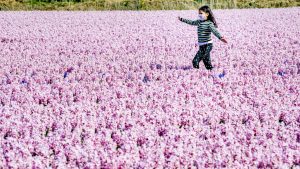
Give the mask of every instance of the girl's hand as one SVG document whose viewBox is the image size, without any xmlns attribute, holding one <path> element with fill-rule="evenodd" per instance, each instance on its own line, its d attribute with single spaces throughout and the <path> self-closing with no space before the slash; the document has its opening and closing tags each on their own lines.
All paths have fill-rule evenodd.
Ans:
<svg viewBox="0 0 300 169">
<path fill-rule="evenodd" d="M 225 39 L 223 36 L 220 40 L 225 43 L 227 43 L 226 39 Z"/>
</svg>

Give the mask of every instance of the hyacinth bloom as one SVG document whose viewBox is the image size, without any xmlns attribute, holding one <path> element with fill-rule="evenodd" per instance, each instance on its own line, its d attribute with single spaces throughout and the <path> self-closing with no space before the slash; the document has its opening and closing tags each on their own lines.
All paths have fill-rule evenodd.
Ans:
<svg viewBox="0 0 300 169">
<path fill-rule="evenodd" d="M 192 67 L 192 60 L 198 49 L 195 45 L 197 36 L 195 27 L 191 27 L 178 21 L 177 16 L 197 20 L 197 11 L 155 11 L 55 12 L 0 12 L 0 168 L 83 168 L 87 169 L 106 168 L 243 168 L 247 165 L 251 168 L 281 168 L 300 167 L 300 100 L 299 96 L 300 66 L 299 33 L 300 21 L 298 17 L 300 8 L 287 9 L 273 9 L 213 10 L 220 30 L 228 40 L 228 44 L 223 44 L 214 37 L 214 48 L 211 53 L 212 64 L 215 68 L 213 72 L 208 72 L 201 61 L 199 70 Z"/>
</svg>

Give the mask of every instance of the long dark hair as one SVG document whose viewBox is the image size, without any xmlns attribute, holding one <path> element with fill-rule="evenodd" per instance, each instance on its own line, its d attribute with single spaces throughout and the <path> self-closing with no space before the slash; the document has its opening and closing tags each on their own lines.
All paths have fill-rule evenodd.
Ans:
<svg viewBox="0 0 300 169">
<path fill-rule="evenodd" d="M 214 16 L 209 6 L 206 5 L 201 7 L 200 6 L 199 11 L 201 10 L 209 14 L 208 18 L 207 19 L 214 23 L 215 27 L 217 28 L 218 27 Z"/>
</svg>

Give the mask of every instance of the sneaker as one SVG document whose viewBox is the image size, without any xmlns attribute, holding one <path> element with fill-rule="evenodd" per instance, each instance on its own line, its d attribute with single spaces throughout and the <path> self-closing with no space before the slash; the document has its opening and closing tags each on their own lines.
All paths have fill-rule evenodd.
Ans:
<svg viewBox="0 0 300 169">
<path fill-rule="evenodd" d="M 196 69 L 199 69 L 199 65 L 194 65 L 192 66 Z"/>
</svg>

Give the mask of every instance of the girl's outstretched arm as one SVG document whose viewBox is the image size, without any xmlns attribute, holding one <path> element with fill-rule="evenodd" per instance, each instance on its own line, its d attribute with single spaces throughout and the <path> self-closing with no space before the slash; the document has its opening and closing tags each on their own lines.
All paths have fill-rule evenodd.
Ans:
<svg viewBox="0 0 300 169">
<path fill-rule="evenodd" d="M 215 27 L 213 23 L 210 23 L 209 26 L 209 28 L 214 35 L 219 39 L 221 39 L 222 36 L 219 32 Z"/>
<path fill-rule="evenodd" d="M 190 25 L 198 25 L 200 22 L 200 20 L 197 20 L 193 21 L 179 17 L 178 18 L 179 20 Z"/>
<path fill-rule="evenodd" d="M 227 41 L 225 39 L 219 32 L 215 27 L 213 23 L 209 24 L 209 27 L 213 34 L 219 39 L 225 43 L 227 43 Z"/>
</svg>

